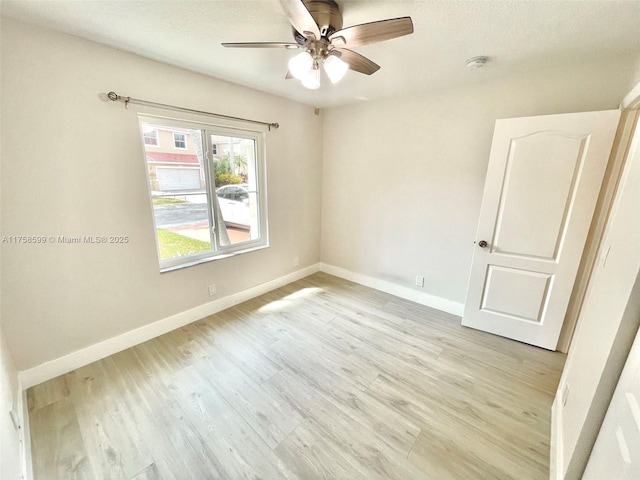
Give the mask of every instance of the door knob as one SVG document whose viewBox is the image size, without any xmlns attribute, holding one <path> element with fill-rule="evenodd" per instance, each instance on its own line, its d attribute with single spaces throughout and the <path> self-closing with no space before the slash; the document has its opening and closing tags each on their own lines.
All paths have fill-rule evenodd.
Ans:
<svg viewBox="0 0 640 480">
<path fill-rule="evenodd" d="M 482 248 L 488 247 L 486 246 L 488 245 L 486 241 L 482 240 L 478 242 L 478 245 Z"/>
</svg>

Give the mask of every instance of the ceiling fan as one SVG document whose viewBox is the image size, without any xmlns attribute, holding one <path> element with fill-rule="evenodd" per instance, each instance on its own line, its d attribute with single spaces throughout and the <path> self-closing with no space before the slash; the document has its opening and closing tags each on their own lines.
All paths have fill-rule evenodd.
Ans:
<svg viewBox="0 0 640 480">
<path fill-rule="evenodd" d="M 306 88 L 315 89 L 320 88 L 320 66 L 322 65 L 332 83 L 336 83 L 342 79 L 348 69 L 368 75 L 375 73 L 381 67 L 367 58 L 349 49 L 350 48 L 395 38 L 413 33 L 413 24 L 410 17 L 393 18 L 344 28 L 342 14 L 338 5 L 334 0 L 279 0 L 292 27 L 295 43 L 279 42 L 262 42 L 222 43 L 223 47 L 244 48 L 283 48 L 304 50 L 289 60 L 289 70 L 285 78 L 298 78 Z"/>
</svg>

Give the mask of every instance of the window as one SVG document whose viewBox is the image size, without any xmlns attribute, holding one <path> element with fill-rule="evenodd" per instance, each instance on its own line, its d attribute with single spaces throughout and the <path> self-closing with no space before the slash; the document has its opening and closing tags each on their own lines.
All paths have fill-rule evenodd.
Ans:
<svg viewBox="0 0 640 480">
<path fill-rule="evenodd" d="M 186 150 L 187 148 L 186 139 L 186 135 L 183 133 L 173 132 L 174 146 L 177 149 L 182 149 Z"/>
<path fill-rule="evenodd" d="M 146 145 L 155 146 L 159 146 L 158 135 L 158 130 L 150 127 L 147 127 L 143 132 L 143 137 L 145 146 Z"/>
<path fill-rule="evenodd" d="M 157 251 L 161 272 L 250 251 L 268 246 L 264 165 L 264 133 L 175 120 L 141 116 L 140 120 L 149 192 L 153 210 Z M 181 141 L 185 151 L 163 154 L 148 148 L 147 131 L 169 130 L 174 132 L 174 145 Z M 215 151 L 225 152 L 214 158 L 214 145 L 218 146 Z M 187 141 L 191 147 L 186 149 Z"/>
<path fill-rule="evenodd" d="M 217 144 L 212 144 L 212 154 L 214 155 L 218 155 L 218 148 Z"/>
</svg>

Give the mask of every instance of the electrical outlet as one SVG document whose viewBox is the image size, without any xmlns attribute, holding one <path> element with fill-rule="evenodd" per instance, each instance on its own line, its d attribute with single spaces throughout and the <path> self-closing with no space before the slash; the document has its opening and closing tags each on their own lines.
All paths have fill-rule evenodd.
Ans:
<svg viewBox="0 0 640 480">
<path fill-rule="evenodd" d="M 211 296 L 215 296 L 217 292 L 216 289 L 216 285 L 214 284 L 210 285 L 209 285 L 208 289 L 210 297 Z"/>
<path fill-rule="evenodd" d="M 295 267 L 299 265 L 299 258 L 298 256 L 294 256 L 293 259 L 293 266 Z"/>
<path fill-rule="evenodd" d="M 420 287 L 424 287 L 424 276 L 420 275 L 417 275 L 416 278 L 416 286 Z"/>
</svg>

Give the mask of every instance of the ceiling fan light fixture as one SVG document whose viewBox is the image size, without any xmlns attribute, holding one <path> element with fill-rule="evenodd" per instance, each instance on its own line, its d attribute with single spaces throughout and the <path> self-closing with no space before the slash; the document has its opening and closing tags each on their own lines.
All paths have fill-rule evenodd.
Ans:
<svg viewBox="0 0 640 480">
<path fill-rule="evenodd" d="M 289 70 L 294 77 L 302 81 L 312 70 L 313 64 L 313 58 L 309 52 L 305 51 L 296 55 L 289 60 L 288 64 Z"/>
<path fill-rule="evenodd" d="M 385 41 L 414 33 L 413 22 L 409 16 L 381 20 L 353 25 L 343 28 L 343 17 L 341 9 L 336 0 L 279 0 L 292 29 L 295 42 L 258 42 L 222 43 L 223 47 L 242 48 L 276 48 L 299 49 L 303 50 L 288 61 L 289 70 L 284 79 L 296 78 L 301 81 L 304 87 L 312 89 L 320 88 L 320 63 L 334 85 L 344 77 L 347 69 L 370 76 L 381 68 L 378 65 L 350 48 Z"/>
<path fill-rule="evenodd" d="M 306 88 L 314 90 L 320 88 L 320 71 L 317 67 L 312 69 L 308 73 L 301 81 L 302 85 Z"/>
<path fill-rule="evenodd" d="M 324 68 L 327 75 L 332 83 L 335 84 L 339 82 L 345 75 L 349 67 L 349 65 L 342 60 L 336 55 L 331 54 L 325 58 L 324 63 Z"/>
</svg>

